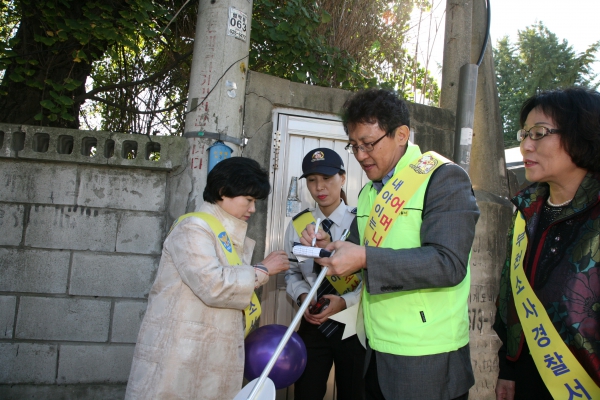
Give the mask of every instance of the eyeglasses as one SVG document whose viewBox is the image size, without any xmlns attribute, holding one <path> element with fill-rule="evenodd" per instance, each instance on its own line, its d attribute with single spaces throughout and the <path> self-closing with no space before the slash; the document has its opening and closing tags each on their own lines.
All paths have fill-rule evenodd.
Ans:
<svg viewBox="0 0 600 400">
<path fill-rule="evenodd" d="M 388 135 L 387 131 L 385 134 L 376 140 L 372 142 L 368 143 L 364 143 L 363 145 L 353 145 L 349 143 L 345 148 L 350 154 L 358 154 L 359 150 L 365 152 L 369 152 L 373 151 L 375 145 Z"/>
<path fill-rule="evenodd" d="M 555 133 L 559 133 L 561 131 L 558 129 L 551 129 L 541 126 L 535 125 L 528 130 L 523 129 L 517 130 L 517 141 L 522 142 L 528 135 L 531 140 L 539 140 L 546 136 L 546 135 Z"/>
</svg>

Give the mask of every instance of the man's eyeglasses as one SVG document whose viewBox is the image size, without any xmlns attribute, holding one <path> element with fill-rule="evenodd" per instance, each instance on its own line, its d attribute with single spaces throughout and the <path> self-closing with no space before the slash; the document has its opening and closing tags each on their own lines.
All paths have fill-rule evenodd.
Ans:
<svg viewBox="0 0 600 400">
<path fill-rule="evenodd" d="M 543 126 L 539 126 L 535 125 L 528 130 L 523 129 L 517 130 L 517 141 L 522 142 L 528 135 L 531 140 L 539 140 L 546 136 L 546 135 L 555 133 L 559 133 L 561 131 L 558 129 L 550 129 Z"/>
<path fill-rule="evenodd" d="M 349 143 L 345 148 L 350 154 L 358 154 L 359 150 L 365 152 L 369 152 L 373 151 L 375 145 L 388 135 L 387 131 L 383 136 L 374 141 L 369 143 L 365 143 L 361 145 L 353 145 Z"/>
</svg>

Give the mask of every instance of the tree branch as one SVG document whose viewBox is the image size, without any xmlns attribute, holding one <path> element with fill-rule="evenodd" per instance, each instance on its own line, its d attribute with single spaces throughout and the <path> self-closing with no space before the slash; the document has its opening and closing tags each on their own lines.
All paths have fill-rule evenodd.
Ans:
<svg viewBox="0 0 600 400">
<path fill-rule="evenodd" d="M 159 78 L 167 73 L 180 63 L 193 54 L 192 50 L 175 58 L 173 62 L 161 70 L 143 79 L 130 82 L 125 82 L 99 87 L 74 98 L 75 103 L 82 102 L 87 99 L 101 101 L 107 104 L 109 104 L 107 100 L 101 99 L 95 96 L 96 94 L 112 90 L 130 87 L 146 83 L 155 81 Z M 117 107 L 119 106 L 115 105 L 113 106 Z"/>
<path fill-rule="evenodd" d="M 89 99 L 97 101 L 126 112 L 129 112 L 140 115 L 151 114 L 156 114 L 170 111 L 185 104 L 186 100 L 178 101 L 180 102 L 175 103 L 171 106 L 163 109 L 146 111 L 142 111 L 135 108 L 127 107 L 118 104 L 102 98 L 96 96 L 92 96 L 87 98 Z"/>
</svg>

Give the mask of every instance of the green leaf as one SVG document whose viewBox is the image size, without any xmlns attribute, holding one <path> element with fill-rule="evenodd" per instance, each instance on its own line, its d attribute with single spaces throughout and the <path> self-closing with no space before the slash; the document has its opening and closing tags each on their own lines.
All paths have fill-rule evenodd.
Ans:
<svg viewBox="0 0 600 400">
<path fill-rule="evenodd" d="M 143 29 L 142 31 L 144 35 L 150 38 L 154 37 L 158 35 L 158 32 L 157 32 L 153 30 L 147 29 Z"/>
<path fill-rule="evenodd" d="M 276 29 L 279 31 L 283 31 L 288 32 L 292 30 L 292 28 L 290 24 L 286 21 L 282 21 Z"/>
<path fill-rule="evenodd" d="M 55 109 L 56 106 L 55 103 L 48 99 L 44 100 L 43 99 L 40 103 L 41 106 L 47 109 L 51 110 Z"/>
<path fill-rule="evenodd" d="M 25 79 L 21 74 L 14 72 L 9 75 L 9 77 L 10 79 L 15 82 L 23 82 Z"/>
<path fill-rule="evenodd" d="M 35 34 L 37 35 L 34 35 L 34 40 L 43 44 L 47 46 L 51 46 L 57 42 L 57 39 L 53 37 L 46 37 L 39 35 Z"/>
<path fill-rule="evenodd" d="M 40 82 L 35 80 L 28 80 L 26 83 L 27 86 L 38 89 L 40 91 L 44 89 L 44 85 Z"/>
<path fill-rule="evenodd" d="M 154 9 L 154 7 L 151 1 L 143 1 L 141 5 L 145 11 L 153 11 Z"/>
<path fill-rule="evenodd" d="M 69 82 L 64 84 L 64 88 L 69 91 L 72 91 L 78 88 L 81 85 L 78 83 L 73 82 Z"/>
<path fill-rule="evenodd" d="M 50 79 L 47 79 L 43 81 L 45 83 L 53 88 L 54 91 L 59 92 L 63 90 L 63 85 L 55 83 L 55 82 Z M 51 94 L 53 93 L 51 92 L 50 92 Z M 56 93 L 55 94 L 56 96 Z"/>
<path fill-rule="evenodd" d="M 65 106 L 69 106 L 73 105 L 74 102 L 72 98 L 62 95 L 55 100 L 61 104 Z"/>
<path fill-rule="evenodd" d="M 75 119 L 71 114 L 66 111 L 63 111 L 60 115 L 61 118 L 68 121 L 74 121 Z"/>
</svg>

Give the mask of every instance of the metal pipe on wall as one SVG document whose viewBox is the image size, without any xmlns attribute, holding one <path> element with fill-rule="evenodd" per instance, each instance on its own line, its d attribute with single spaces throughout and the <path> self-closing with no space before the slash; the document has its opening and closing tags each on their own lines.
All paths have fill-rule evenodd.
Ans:
<svg viewBox="0 0 600 400">
<path fill-rule="evenodd" d="M 460 70 L 458 100 L 456 118 L 454 153 L 454 161 L 468 172 L 471 158 L 471 149 L 473 132 L 477 83 L 477 79 L 479 67 L 475 64 L 464 64 Z"/>
<path fill-rule="evenodd" d="M 471 150 L 475 111 L 478 71 L 483 59 L 486 50 L 489 37 L 491 16 L 491 12 L 489 0 L 484 0 L 486 3 L 486 11 L 487 23 L 485 36 L 477 64 L 465 64 L 460 69 L 458 94 L 457 103 L 454 154 L 454 161 L 462 167 L 468 173 L 471 159 Z"/>
</svg>

